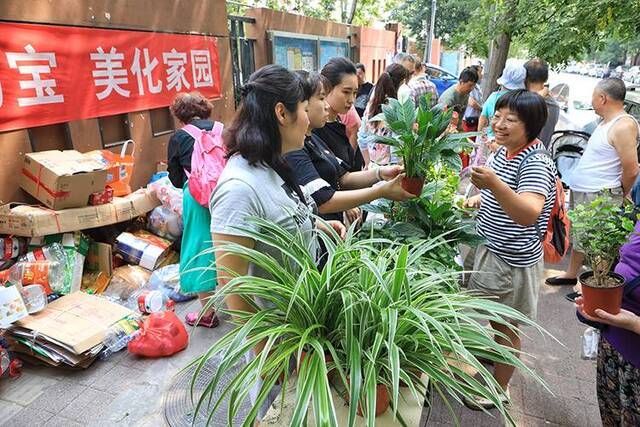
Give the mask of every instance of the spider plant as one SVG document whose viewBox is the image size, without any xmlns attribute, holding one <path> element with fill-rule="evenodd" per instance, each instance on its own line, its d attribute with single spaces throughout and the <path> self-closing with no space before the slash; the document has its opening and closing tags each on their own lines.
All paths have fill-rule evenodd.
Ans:
<svg viewBox="0 0 640 427">
<path fill-rule="evenodd" d="M 220 357 L 218 372 L 209 382 L 197 405 L 195 413 L 207 402 L 213 403 L 212 414 L 225 398 L 229 399 L 228 424 L 232 423 L 239 406 L 254 385 L 259 388 L 258 398 L 243 425 L 250 426 L 272 387 L 279 381 L 289 381 L 291 360 L 299 367 L 296 379 L 296 394 L 291 426 L 303 425 L 310 409 L 317 426 L 338 426 L 336 412 L 327 375 L 327 369 L 336 369 L 338 383 L 348 390 L 351 403 L 348 425 L 353 426 L 356 419 L 357 405 L 361 405 L 368 426 L 375 426 L 375 394 L 378 383 L 386 386 L 391 398 L 391 407 L 398 420 L 403 423 L 398 407 L 400 380 L 408 384 L 412 396 L 421 403 L 425 385 L 418 380 L 417 372 L 425 373 L 434 388 L 444 399 L 483 396 L 493 401 L 504 416 L 513 422 L 500 400 L 501 390 L 489 372 L 477 361 L 478 357 L 513 365 L 540 379 L 524 365 L 510 349 L 496 343 L 493 336 L 496 332 L 486 327 L 488 320 L 509 326 L 508 319 L 540 329 L 517 311 L 492 301 L 465 294 L 446 291 L 442 284 L 456 279 L 456 272 L 435 274 L 421 269 L 421 259 L 440 242 L 433 238 L 408 245 L 400 245 L 384 239 L 357 239 L 352 228 L 344 241 L 320 234 L 328 251 L 326 266 L 319 271 L 300 234 L 289 233 L 278 226 L 261 220 L 256 220 L 261 232 L 248 232 L 252 239 L 281 250 L 279 259 L 239 245 L 226 244 L 223 251 L 242 257 L 270 274 L 271 279 L 235 275 L 231 281 L 217 291 L 217 306 L 228 295 L 242 296 L 251 304 L 254 312 L 230 312 L 238 325 L 191 364 L 196 367 L 192 386 L 208 359 Z M 258 343 L 264 343 L 264 350 L 243 367 L 218 396 L 213 395 L 224 372 L 241 361 Z M 474 377 L 460 367 L 469 365 L 479 373 Z M 331 355 L 332 361 L 328 363 L 325 355 Z"/>
</svg>

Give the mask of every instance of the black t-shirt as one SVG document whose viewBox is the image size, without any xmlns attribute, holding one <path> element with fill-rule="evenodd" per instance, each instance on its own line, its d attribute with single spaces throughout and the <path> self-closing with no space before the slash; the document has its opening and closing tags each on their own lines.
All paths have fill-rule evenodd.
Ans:
<svg viewBox="0 0 640 427">
<path fill-rule="evenodd" d="M 354 103 L 355 108 L 360 118 L 362 118 L 367 105 L 371 96 L 374 85 L 370 82 L 366 82 L 361 85 L 358 89 L 355 102 Z"/>
<path fill-rule="evenodd" d="M 339 180 L 346 172 L 341 160 L 335 156 L 318 136 L 313 134 L 306 137 L 303 149 L 287 153 L 284 158 L 288 163 L 298 184 L 305 189 L 314 200 L 316 205 L 320 206 L 330 200 L 339 188 Z M 342 222 L 344 214 L 338 213 L 324 214 L 320 216 L 327 220 L 337 220 Z"/>
<path fill-rule="evenodd" d="M 358 146 L 355 151 L 350 143 L 346 133 L 346 129 L 344 125 L 338 121 L 326 123 L 323 128 L 313 129 L 313 134 L 319 137 L 332 152 L 337 157 L 343 161 L 343 165 L 348 172 L 357 172 L 363 170 L 364 166 L 364 159 Z"/>
<path fill-rule="evenodd" d="M 190 172 L 191 170 L 191 159 L 193 151 L 194 139 L 186 131 L 179 129 L 171 137 L 168 144 L 168 165 L 167 169 L 169 174 L 169 179 L 176 188 L 182 188 L 187 179 L 185 169 Z M 213 129 L 214 122 L 209 120 L 196 119 L 189 123 L 201 129 L 209 131 Z"/>
</svg>

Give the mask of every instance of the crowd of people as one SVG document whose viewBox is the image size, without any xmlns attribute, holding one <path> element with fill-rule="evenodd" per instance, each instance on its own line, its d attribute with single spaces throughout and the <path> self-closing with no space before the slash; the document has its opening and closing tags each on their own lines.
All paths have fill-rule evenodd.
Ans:
<svg viewBox="0 0 640 427">
<path fill-rule="evenodd" d="M 217 270 L 185 271 L 180 284 L 184 292 L 197 293 L 204 303 L 216 287 L 228 283 L 226 271 L 259 276 L 266 274 L 239 256 L 224 254 L 223 241 L 251 248 L 260 244 L 250 236 L 261 231 L 251 217 L 272 221 L 290 231 L 303 230 L 310 251 L 316 251 L 321 264 L 322 246 L 313 239 L 312 229 L 328 226 L 342 235 L 351 224 L 364 221 L 360 206 L 380 198 L 403 201 L 415 196 L 402 189 L 403 168 L 393 150 L 377 141 L 377 137 L 392 135 L 379 115 L 390 98 L 417 104 L 426 95 L 432 108 L 453 109 L 461 119 L 459 126 L 464 131 L 482 130 L 486 136 L 476 139 L 476 159 L 486 150 L 488 157 L 472 164 L 471 180 L 481 193 L 464 201 L 467 207 L 477 208 L 477 231 L 486 241 L 470 254 L 466 264 L 473 267 L 468 286 L 475 293 L 490 296 L 535 320 L 544 267 L 543 250 L 538 229 L 545 230 L 555 201 L 556 166 L 545 152 L 558 119 L 559 106 L 548 94 L 549 66 L 538 57 L 526 62 L 509 59 L 497 83 L 500 88 L 485 98 L 480 85 L 483 75 L 482 65 L 467 66 L 460 72 L 458 82 L 439 95 L 426 72 L 426 65 L 410 54 L 398 53 L 374 84 L 366 81 L 366 67 L 344 58 L 332 58 L 319 72 L 291 71 L 277 65 L 267 65 L 254 73 L 242 89 L 242 101 L 224 135 L 228 161 L 212 195 L 208 210 L 191 199 L 186 183 L 194 140 L 185 129 L 176 131 L 169 144 L 169 174 L 174 186 L 185 189 L 182 257 L 189 259 L 214 246 L 199 259 L 197 266 L 216 265 Z M 591 139 L 572 178 L 572 205 L 583 204 L 606 192 L 621 202 L 629 195 L 638 175 L 638 123 L 622 109 L 626 89 L 621 80 L 609 78 L 598 83 L 593 95 L 594 110 L 603 119 Z M 640 418 L 640 288 L 626 298 L 623 311 L 618 316 L 600 312 L 598 320 L 611 325 L 601 339 L 597 373 L 600 409 L 604 425 L 618 425 L 621 419 L 638 426 Z M 196 93 L 178 95 L 171 110 L 180 123 L 211 131 L 215 125 L 210 119 L 211 106 L 203 96 Z M 635 235 L 623 249 L 619 268 L 627 280 L 640 276 L 640 238 Z M 574 285 L 584 259 L 575 245 L 566 274 L 546 280 L 548 285 Z M 520 335 L 496 323 L 496 341 L 520 351 Z M 497 363 L 493 374 L 508 400 L 508 387 L 514 368 Z M 202 315 L 189 313 L 186 320 L 191 325 L 215 327 L 219 320 L 211 309 Z M 252 311 L 252 306 L 240 297 L 230 297 L 225 301 L 230 310 Z M 472 408 L 491 408 L 491 401 L 479 399 L 465 403 Z M 323 217 L 327 223 L 314 222 L 313 214 Z M 274 248 L 265 246 L 257 249 L 273 254 Z"/>
</svg>

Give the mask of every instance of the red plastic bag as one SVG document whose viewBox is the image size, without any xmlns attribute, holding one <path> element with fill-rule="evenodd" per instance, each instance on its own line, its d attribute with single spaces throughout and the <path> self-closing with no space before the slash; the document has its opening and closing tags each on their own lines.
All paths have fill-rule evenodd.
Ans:
<svg viewBox="0 0 640 427">
<path fill-rule="evenodd" d="M 185 327 L 179 318 L 172 312 L 167 311 L 153 313 L 147 318 L 143 325 L 141 334 L 128 343 L 128 351 L 133 354 L 149 357 L 160 357 L 172 355 L 186 348 L 188 344 L 188 335 Z"/>
</svg>

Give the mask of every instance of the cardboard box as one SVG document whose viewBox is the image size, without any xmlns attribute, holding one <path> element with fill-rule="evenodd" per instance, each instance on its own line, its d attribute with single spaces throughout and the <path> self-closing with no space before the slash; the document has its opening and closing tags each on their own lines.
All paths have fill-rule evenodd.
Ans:
<svg viewBox="0 0 640 427">
<path fill-rule="evenodd" d="M 50 304 L 42 311 L 15 322 L 18 327 L 34 331 L 68 347 L 76 354 L 81 354 L 102 343 L 109 328 L 122 319 L 133 314 L 131 310 L 102 298 L 80 292 L 76 292 L 57 299 Z"/>
<path fill-rule="evenodd" d="M 172 242 L 144 231 L 136 231 L 132 233 L 126 232 L 119 235 L 116 242 L 116 251 L 121 254 L 127 263 L 137 265 L 152 271 L 156 269 L 170 253 Z"/>
<path fill-rule="evenodd" d="M 159 206 L 160 202 L 153 192 L 142 189 L 122 198 L 114 198 L 113 202 L 102 205 L 56 211 L 34 206 L 9 204 L 0 206 L 0 233 L 29 237 L 43 236 L 104 226 L 128 220 L 144 214 Z"/>
<path fill-rule="evenodd" d="M 87 206 L 91 193 L 104 191 L 107 179 L 107 172 L 100 163 L 74 150 L 59 151 L 53 150 L 48 151 L 25 154 L 22 172 L 21 183 L 22 188 L 49 208 L 57 210 Z"/>
</svg>

